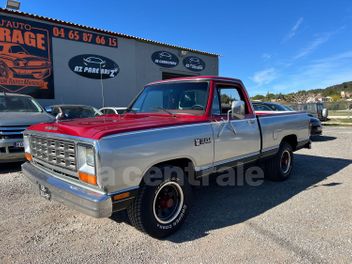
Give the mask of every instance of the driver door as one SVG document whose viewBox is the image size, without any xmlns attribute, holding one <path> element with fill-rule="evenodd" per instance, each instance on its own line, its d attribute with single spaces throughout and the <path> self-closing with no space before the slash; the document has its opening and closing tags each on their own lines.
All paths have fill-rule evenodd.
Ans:
<svg viewBox="0 0 352 264">
<path fill-rule="evenodd" d="M 215 87 L 212 108 L 212 126 L 214 134 L 215 147 L 214 156 L 214 165 L 220 165 L 238 161 L 260 154 L 260 134 L 258 124 L 255 116 L 252 111 L 250 106 L 246 105 L 245 109 L 245 114 L 242 119 L 238 118 L 233 118 L 228 112 L 231 108 L 232 101 L 239 100 L 246 102 L 243 88 L 235 84 L 226 84 L 218 83 Z"/>
</svg>

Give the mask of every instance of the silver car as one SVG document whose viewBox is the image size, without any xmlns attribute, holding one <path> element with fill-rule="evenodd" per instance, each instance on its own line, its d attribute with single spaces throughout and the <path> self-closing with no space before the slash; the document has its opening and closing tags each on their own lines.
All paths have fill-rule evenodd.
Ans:
<svg viewBox="0 0 352 264">
<path fill-rule="evenodd" d="M 5 93 L 0 93 L 0 163 L 9 162 L 16 162 L 24 160 L 23 136 L 22 133 L 28 126 L 38 123 L 46 122 L 50 122 L 54 120 L 54 118 L 45 112 L 39 104 L 31 96 Z"/>
</svg>

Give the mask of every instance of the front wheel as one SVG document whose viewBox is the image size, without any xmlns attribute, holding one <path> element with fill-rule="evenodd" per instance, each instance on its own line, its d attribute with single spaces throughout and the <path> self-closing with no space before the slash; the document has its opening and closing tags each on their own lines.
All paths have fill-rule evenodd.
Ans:
<svg viewBox="0 0 352 264">
<path fill-rule="evenodd" d="M 182 175 L 170 175 L 168 178 L 165 174 L 165 171 L 178 171 L 173 169 L 173 166 L 168 166 L 166 167 L 158 168 L 163 175 L 162 180 L 158 177 L 159 182 L 155 184 L 150 174 L 146 176 L 149 180 L 141 186 L 137 196 L 127 211 L 130 221 L 137 229 L 150 235 L 156 238 L 162 238 L 170 235 L 179 229 L 184 221 L 191 205 L 191 188 L 185 177 Z"/>
<path fill-rule="evenodd" d="M 0 77 L 3 78 L 7 78 L 5 79 L 12 78 L 13 78 L 13 74 L 12 72 L 4 61 L 0 61 Z"/>
<path fill-rule="evenodd" d="M 269 179 L 275 181 L 282 181 L 287 179 L 290 175 L 292 171 L 293 163 L 293 151 L 292 147 L 289 143 L 285 142 L 282 142 L 279 149 L 278 153 L 267 161 L 265 165 L 266 165 L 265 176 Z"/>
</svg>

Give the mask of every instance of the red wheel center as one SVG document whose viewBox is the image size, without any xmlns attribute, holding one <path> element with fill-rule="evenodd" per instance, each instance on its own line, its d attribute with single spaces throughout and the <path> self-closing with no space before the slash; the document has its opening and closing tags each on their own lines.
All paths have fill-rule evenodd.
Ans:
<svg viewBox="0 0 352 264">
<path fill-rule="evenodd" d="M 171 198 L 165 198 L 161 200 L 160 203 L 161 208 L 166 209 L 164 208 L 169 208 L 173 207 L 174 203 L 174 200 Z"/>
</svg>

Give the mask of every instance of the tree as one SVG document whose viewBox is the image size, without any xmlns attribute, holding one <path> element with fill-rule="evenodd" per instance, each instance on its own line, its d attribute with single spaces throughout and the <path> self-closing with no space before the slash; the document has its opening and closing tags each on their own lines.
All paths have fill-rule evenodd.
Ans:
<svg viewBox="0 0 352 264">
<path fill-rule="evenodd" d="M 291 102 L 298 104 L 306 103 L 309 97 L 309 94 L 305 91 L 299 91 L 299 92 L 291 94 L 290 97 L 289 96 Z"/>
<path fill-rule="evenodd" d="M 250 99 L 255 100 L 260 100 L 261 101 L 265 99 L 265 96 L 261 95 L 256 95 Z"/>
</svg>

